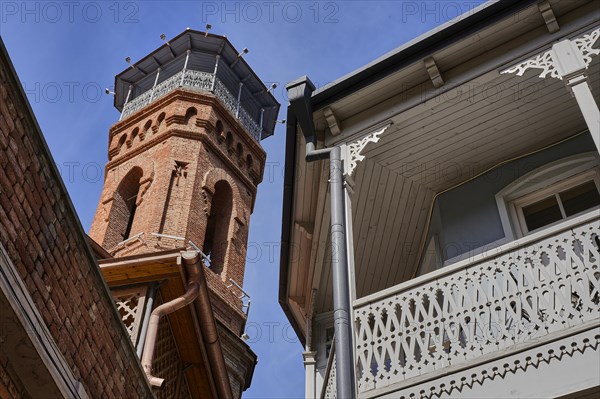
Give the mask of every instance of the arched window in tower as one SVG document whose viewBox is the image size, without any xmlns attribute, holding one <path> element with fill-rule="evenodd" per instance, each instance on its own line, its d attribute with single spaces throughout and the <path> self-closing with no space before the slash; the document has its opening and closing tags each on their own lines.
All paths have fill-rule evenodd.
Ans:
<svg viewBox="0 0 600 399">
<path fill-rule="evenodd" d="M 127 135 L 125 134 L 123 134 L 120 138 L 118 144 L 119 152 L 122 148 L 122 147 L 125 143 L 127 139 Z"/>
<path fill-rule="evenodd" d="M 207 226 L 203 248 L 205 252 L 210 258 L 211 264 L 211 268 L 215 273 L 219 274 L 223 271 L 228 244 L 228 234 L 232 216 L 233 200 L 233 194 L 230 185 L 225 181 L 218 181 L 215 186 L 215 191 L 212 198 L 210 214 L 208 218 Z"/>
<path fill-rule="evenodd" d="M 157 129 L 161 129 L 160 128 L 164 120 L 166 115 L 165 112 L 161 112 L 163 113 L 160 113 L 157 119 Z"/>
<path fill-rule="evenodd" d="M 186 126 L 197 114 L 197 112 L 196 108 L 192 107 L 191 107 L 186 111 L 185 118 L 185 122 Z"/>
<path fill-rule="evenodd" d="M 143 132 L 144 133 L 140 134 L 140 139 L 143 141 L 146 136 L 151 134 L 151 130 L 152 122 L 153 121 L 149 120 L 145 123 L 144 127 Z"/>
<path fill-rule="evenodd" d="M 111 209 L 109 216 L 107 232 L 104 241 L 103 246 L 110 249 L 131 236 L 132 228 L 136 212 L 136 202 L 140 186 L 140 180 L 143 174 L 141 168 L 135 167 L 125 176 L 119 184 L 114 194 Z"/>
<path fill-rule="evenodd" d="M 224 128 L 223 124 L 219 119 L 216 124 L 216 132 L 218 139 L 219 143 L 221 143 L 225 138 Z"/>
<path fill-rule="evenodd" d="M 139 132 L 139 128 L 137 126 L 132 132 L 129 139 L 126 142 L 128 147 L 131 147 L 134 142 L 138 136 Z"/>
</svg>

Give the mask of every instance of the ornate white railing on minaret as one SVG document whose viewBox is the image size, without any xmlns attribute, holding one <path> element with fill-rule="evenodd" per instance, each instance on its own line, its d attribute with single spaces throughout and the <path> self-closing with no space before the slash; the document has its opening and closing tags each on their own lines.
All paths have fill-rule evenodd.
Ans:
<svg viewBox="0 0 600 399">
<path fill-rule="evenodd" d="M 214 94 L 225 106 L 240 122 L 256 141 L 260 141 L 261 135 L 261 128 L 258 124 L 242 106 L 238 111 L 238 104 L 236 99 L 225 86 L 214 74 L 210 73 L 192 70 L 186 70 L 178 73 L 158 84 L 152 89 L 141 94 L 128 102 L 124 104 L 121 119 L 135 112 L 180 87 L 194 91 L 205 92 Z"/>
<path fill-rule="evenodd" d="M 393 391 L 409 386 L 415 377 L 421 382 L 439 375 L 439 370 L 452 366 L 453 372 L 481 364 L 483 357 L 486 363 L 540 344 L 576 326 L 600 323 L 600 218 L 597 210 L 495 250 L 494 254 L 480 255 L 475 259 L 464 261 L 359 300 L 355 301 L 356 348 L 357 376 L 360 394 L 376 389 L 381 393 L 387 387 Z M 497 373 L 504 372 L 491 364 L 487 372 L 491 379 Z M 459 385 L 471 383 L 457 380 L 457 386 L 446 389 L 460 389 Z M 522 364 L 528 360 L 524 354 Z"/>
</svg>

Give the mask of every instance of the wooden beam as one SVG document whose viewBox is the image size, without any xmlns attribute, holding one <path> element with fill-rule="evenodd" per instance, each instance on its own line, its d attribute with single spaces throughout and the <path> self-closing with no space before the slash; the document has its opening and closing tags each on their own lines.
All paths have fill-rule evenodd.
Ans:
<svg viewBox="0 0 600 399">
<path fill-rule="evenodd" d="M 158 281 L 180 276 L 179 266 L 174 263 L 148 263 L 150 264 L 138 265 L 116 266 L 109 266 L 101 267 L 101 270 L 109 286 L 116 286 L 120 285 L 141 283 L 154 281 Z"/>
<path fill-rule="evenodd" d="M 156 256 L 151 255 L 126 259 L 108 259 L 99 261 L 100 268 L 103 275 L 109 286 L 115 286 L 157 281 L 181 276 L 178 251 Z"/>
<path fill-rule="evenodd" d="M 338 119 L 331 108 L 332 107 L 327 107 L 323 109 L 323 112 L 328 124 L 328 126 L 332 135 L 335 136 L 339 135 L 341 132 L 341 127 L 340 123 Z"/>
<path fill-rule="evenodd" d="M 538 3 L 538 8 L 541 14 L 550 33 L 554 33 L 560 30 L 560 27 L 551 6 L 547 0 L 544 0 Z"/>
<path fill-rule="evenodd" d="M 438 88 L 444 85 L 444 81 L 442 77 L 441 73 L 433 57 L 429 57 L 424 60 L 424 63 L 430 78 L 435 88 Z"/>
</svg>

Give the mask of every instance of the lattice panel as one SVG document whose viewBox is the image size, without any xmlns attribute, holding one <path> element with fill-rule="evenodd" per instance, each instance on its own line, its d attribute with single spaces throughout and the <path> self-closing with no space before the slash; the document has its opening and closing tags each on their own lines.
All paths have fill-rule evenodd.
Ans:
<svg viewBox="0 0 600 399">
<path fill-rule="evenodd" d="M 387 386 L 452 365 L 456 365 L 542 336 L 598 318 L 600 314 L 600 222 L 596 220 L 498 256 L 396 293 L 384 299 L 359 307 L 355 310 L 357 369 L 360 392 Z"/>
<path fill-rule="evenodd" d="M 141 286 L 132 288 L 116 290 L 112 290 L 112 295 L 123 322 L 127 330 L 134 345 L 137 344 L 139 329 L 143 319 L 145 305 L 145 298 L 147 290 L 147 286 Z"/>
<path fill-rule="evenodd" d="M 333 399 L 337 398 L 336 370 L 335 353 L 332 360 L 331 366 L 325 380 L 326 385 L 323 397 L 325 399 Z"/>
<path fill-rule="evenodd" d="M 181 371 L 182 364 L 172 332 L 167 316 L 160 319 L 154 359 L 152 368 L 154 376 L 165 379 L 162 390 L 156 392 L 157 399 L 182 399 L 191 398 L 186 379 Z M 178 387 L 180 383 L 179 393 L 177 396 Z"/>
</svg>

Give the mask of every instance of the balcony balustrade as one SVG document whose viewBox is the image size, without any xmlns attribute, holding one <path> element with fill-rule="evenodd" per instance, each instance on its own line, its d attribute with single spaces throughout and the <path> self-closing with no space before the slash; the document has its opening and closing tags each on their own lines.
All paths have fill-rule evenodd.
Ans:
<svg viewBox="0 0 600 399">
<path fill-rule="evenodd" d="M 537 346 L 571 330 L 576 330 L 600 323 L 600 218 L 597 210 L 495 249 L 492 253 L 477 256 L 358 300 L 354 302 L 356 372 L 359 396 L 364 397 L 374 390 L 380 393 L 391 392 L 413 384 L 417 380 L 421 382 L 436 378 L 440 369 L 462 370 Z M 335 368 L 330 364 L 326 373 L 322 397 L 335 397 Z"/>
</svg>

